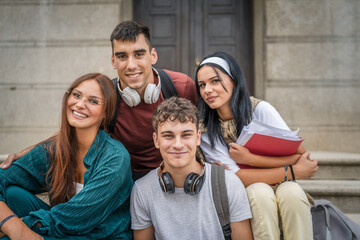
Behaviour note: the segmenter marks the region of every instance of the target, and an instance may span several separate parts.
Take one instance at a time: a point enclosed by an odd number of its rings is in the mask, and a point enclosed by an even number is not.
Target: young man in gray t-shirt
[[[153,120],[154,132],[153,136],[155,145],[160,151],[163,161],[159,167],[150,172],[144,177],[135,182],[131,197],[131,206],[132,228],[134,232],[134,239],[224,239],[222,229],[216,211],[212,196],[211,183],[211,165],[196,159],[196,149],[200,142],[200,132],[198,126],[198,113],[196,108],[189,100],[173,97],[161,103],[154,113]],[[229,171],[225,171],[225,178],[229,202],[231,239],[252,239],[250,223],[251,214],[245,189],[239,178]]]

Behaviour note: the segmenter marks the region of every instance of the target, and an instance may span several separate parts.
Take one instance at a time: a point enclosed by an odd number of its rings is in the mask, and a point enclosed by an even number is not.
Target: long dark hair
[[[198,106],[199,110],[200,118],[202,122],[207,129],[207,131],[210,141],[212,149],[215,147],[215,139],[219,139],[225,146],[226,144],[222,136],[219,118],[219,116],[216,109],[211,109],[202,98],[200,94],[200,90],[198,82],[198,72],[202,67],[206,65],[212,67],[220,79],[221,79],[218,73],[219,70],[224,73],[228,75],[232,81],[234,86],[233,92],[230,101],[230,107],[236,123],[238,137],[243,127],[251,121],[252,108],[249,93],[246,85],[246,81],[243,73],[239,65],[235,59],[230,55],[224,52],[216,52],[209,55],[202,60],[203,61],[211,57],[218,57],[225,60],[228,64],[230,69],[231,76],[220,66],[214,63],[210,63],[200,64],[196,71],[195,79],[197,91],[199,96],[199,101]]]
[[[105,116],[99,128],[108,131],[115,112],[116,102],[116,93],[113,84],[109,78],[99,73],[90,73],[80,77],[73,82],[63,96],[62,101],[62,108],[60,128],[56,134],[43,142],[51,158],[51,165],[46,177],[48,184],[51,188],[49,193],[51,197],[51,205],[55,205],[66,202],[72,198],[75,194],[75,188],[74,184],[75,180],[75,163],[74,159],[76,155],[77,141],[74,128],[69,124],[66,113],[67,109],[67,101],[69,96],[69,92],[84,81],[90,80],[94,80],[99,83],[102,92],[104,97],[105,107]]]

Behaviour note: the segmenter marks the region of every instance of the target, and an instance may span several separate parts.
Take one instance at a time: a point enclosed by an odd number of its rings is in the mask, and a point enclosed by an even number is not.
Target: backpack
[[[222,166],[216,164],[212,164],[211,171],[212,194],[217,214],[221,225],[225,240],[231,240],[231,232],[229,214],[229,208],[227,192],[225,178],[225,168]]]
[[[339,240],[337,239],[346,240],[360,240],[360,226],[358,225],[349,218],[328,200],[321,199],[319,200],[315,200],[315,204],[312,206],[311,210],[313,225],[313,232],[314,240]]]
[[[164,99],[167,99],[173,96],[178,96],[178,94],[174,84],[171,78],[167,72],[162,69],[155,69],[158,73],[161,80],[161,89]],[[119,112],[121,98],[119,90],[117,86],[117,82],[118,78],[113,78],[112,81],[115,87],[116,92],[117,96],[117,100],[115,114],[110,126],[109,133],[111,134],[115,131],[116,122]]]

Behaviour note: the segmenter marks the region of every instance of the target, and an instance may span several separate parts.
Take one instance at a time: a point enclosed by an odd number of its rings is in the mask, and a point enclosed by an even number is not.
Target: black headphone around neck
[[[184,184],[184,191],[185,193],[190,195],[194,195],[199,193],[203,185],[205,178],[205,164],[202,159],[197,159],[197,160],[202,166],[202,170],[200,174],[200,175],[196,173],[192,172],[186,177]],[[169,172],[165,172],[161,173],[160,172],[163,168],[163,161],[158,168],[158,172],[159,182],[162,190],[167,193],[171,194],[175,192],[175,188],[174,183]]]

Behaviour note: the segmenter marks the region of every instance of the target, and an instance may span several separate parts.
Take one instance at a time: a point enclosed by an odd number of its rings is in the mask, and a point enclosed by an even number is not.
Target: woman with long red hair
[[[113,139],[106,133],[115,112],[116,100],[116,94],[112,83],[108,77],[98,73],[90,73],[80,77],[73,82],[63,96],[60,130],[53,136],[35,146],[31,151],[14,163],[6,170],[0,169],[0,235],[1,239],[50,239],[54,238],[71,239],[131,239],[132,235],[130,227],[129,198],[133,184],[131,177],[130,158],[128,152],[120,142]],[[41,192],[49,192],[49,205],[33,195]]]

